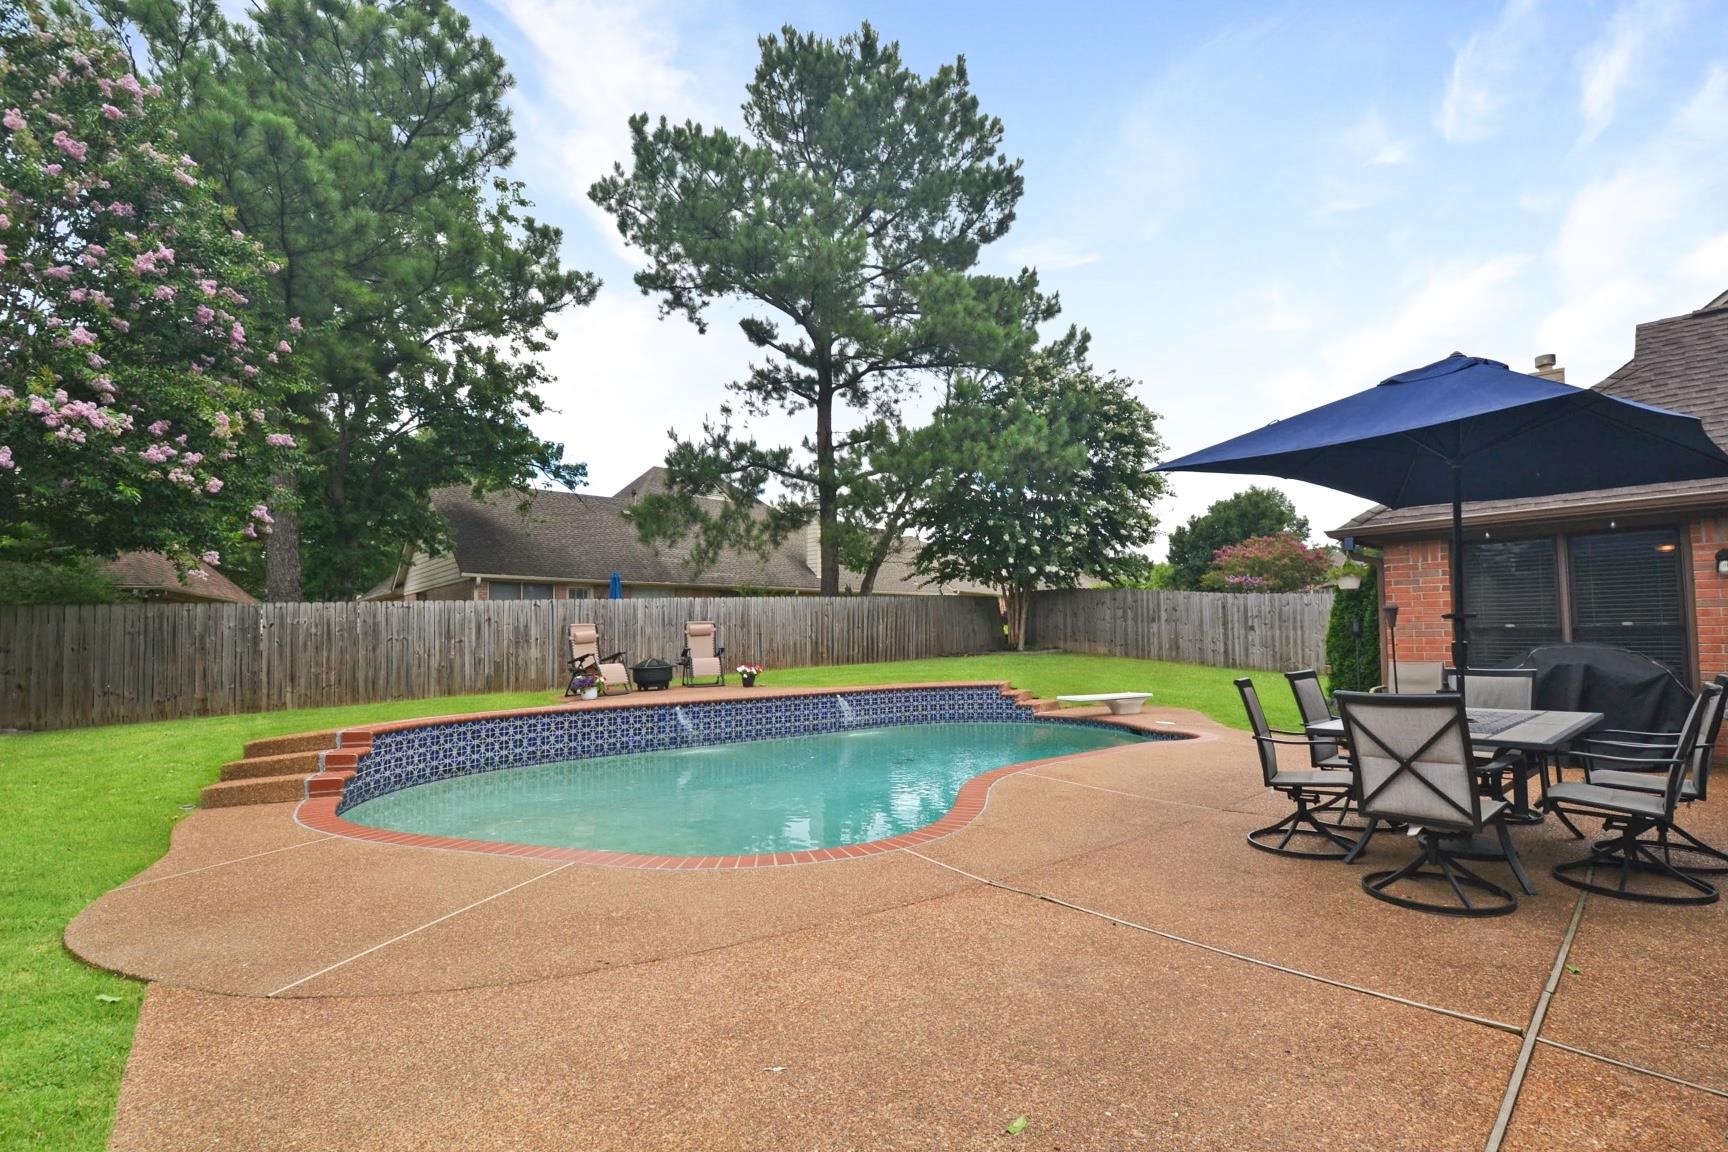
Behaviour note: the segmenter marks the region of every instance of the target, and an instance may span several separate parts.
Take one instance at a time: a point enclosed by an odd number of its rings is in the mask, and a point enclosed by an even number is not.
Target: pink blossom
[[[67,265],[57,265],[43,270],[43,275],[49,278],[62,281],[66,281],[70,279],[74,271],[72,267]]]
[[[104,116],[112,120],[119,120],[124,118],[125,113],[115,105],[106,103],[101,106],[101,111]]]
[[[59,176],[63,170],[63,165],[59,163],[51,163],[44,165],[43,170],[48,176]]]
[[[168,481],[178,484],[189,486],[195,484],[195,477],[184,469],[176,467],[170,470],[167,475]]]
[[[112,394],[116,389],[110,377],[103,375],[95,378],[92,382],[93,389],[99,392],[107,394]]]
[[[264,503],[253,507],[250,512],[252,519],[267,525],[273,524],[273,519]]]
[[[116,86],[135,97],[141,97],[143,93],[143,88],[135,76],[128,74],[116,82]]]
[[[205,483],[204,488],[206,492],[213,495],[219,493],[223,486],[223,482],[219,478],[211,477]]]
[[[99,258],[107,255],[107,250],[100,244],[91,243],[86,246],[86,251],[89,255]]]
[[[0,470],[14,470],[15,466],[10,447],[5,445],[0,445]],[[248,524],[248,530],[252,526]]]
[[[171,446],[161,443],[157,443],[149,446],[139,452],[139,457],[153,464],[165,463],[175,455],[176,451]]]
[[[279,342],[276,348],[277,352],[283,354],[289,354],[293,351],[291,345],[285,340]]]
[[[103,357],[96,353],[92,353],[87,357],[87,362],[92,369],[100,369],[106,366],[107,362]]]
[[[11,222],[8,215],[4,213],[0,213],[0,231],[6,230],[11,227]]]
[[[133,205],[129,203],[116,201],[108,206],[108,210],[112,215],[131,218],[136,215]]]
[[[230,329],[229,338],[232,343],[237,345],[246,343],[246,333],[242,324],[238,321],[234,321]]]
[[[164,302],[171,302],[175,299],[176,293],[176,289],[170,285],[162,284],[156,286],[153,291],[153,299]]]
[[[214,297],[217,292],[217,282],[213,279],[202,279],[197,282],[198,287],[202,290],[205,295],[209,297]]]
[[[111,324],[115,331],[124,334],[129,332],[130,325],[128,320],[116,317],[111,320]]]
[[[0,122],[7,130],[15,132],[23,129],[26,123],[19,108],[7,108]]]
[[[95,343],[95,336],[80,324],[74,327],[69,334],[71,344],[79,346],[88,346]]]
[[[255,377],[258,373],[258,369],[252,365],[248,364],[243,366],[242,371],[244,376],[248,378]]]
[[[200,325],[208,325],[215,319],[215,311],[207,305],[199,305],[196,310],[195,316],[197,321]]]
[[[171,422],[165,419],[151,423],[147,428],[151,436],[158,439],[164,436],[171,426]]]
[[[301,318],[297,316],[291,318],[288,322],[288,327],[291,332],[300,332],[303,327]]]
[[[221,558],[218,552],[211,550],[203,553],[201,559],[203,563],[212,567],[220,566]]]
[[[56,147],[76,161],[84,161],[89,148],[87,144],[72,137],[66,131],[61,130],[54,135],[52,141]]]
[[[273,447],[293,448],[297,446],[295,438],[291,434],[281,433],[271,433],[266,436],[266,445]]]
[[[243,535],[252,538],[256,538],[258,534],[256,528],[252,523],[248,522],[243,529]]]

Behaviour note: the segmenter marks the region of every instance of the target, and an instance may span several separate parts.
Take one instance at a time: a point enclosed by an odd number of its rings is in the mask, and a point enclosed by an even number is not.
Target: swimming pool
[[[819,733],[579,759],[444,778],[385,793],[345,809],[343,819],[362,826],[435,837],[665,856],[747,855],[842,847],[887,839],[933,824],[950,811],[967,780],[1009,765],[1137,743],[1160,736],[1083,723],[1025,720],[915,724]]]

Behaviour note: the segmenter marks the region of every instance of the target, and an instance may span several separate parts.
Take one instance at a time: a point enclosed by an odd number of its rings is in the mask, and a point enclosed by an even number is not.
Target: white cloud
[[[1011,243],[1003,255],[1008,263],[1015,267],[1025,266],[1044,271],[1078,268],[1098,262],[1102,258],[1098,252],[1075,246],[1059,238],[1032,240],[1018,244]]]
[[[1728,167],[1721,158],[1728,143],[1728,69],[1717,67],[1672,117],[1610,171],[1580,188],[1571,199],[1548,256],[1556,298],[1538,325],[1543,344],[1576,369],[1571,376],[1579,383],[1594,383],[1629,356],[1636,323],[1695,309],[1728,285],[1727,247],[1720,236],[1721,204],[1728,200]]]
[[[1509,89],[1538,32],[1539,18],[1536,0],[1509,0],[1494,23],[1472,35],[1455,56],[1436,124],[1444,139],[1456,142],[1483,139],[1493,133],[1500,112],[1507,101]]]
[[[1345,145],[1364,165],[1372,167],[1405,165],[1413,158],[1408,143],[1393,138],[1384,121],[1377,111],[1371,110],[1345,133]]]
[[[1679,7],[1670,0],[1632,0],[1617,11],[1608,23],[1603,35],[1584,52],[1580,67],[1580,107],[1584,125],[1581,143],[1593,140],[1614,118],[1620,97],[1646,56],[1652,39],[1676,19]]]

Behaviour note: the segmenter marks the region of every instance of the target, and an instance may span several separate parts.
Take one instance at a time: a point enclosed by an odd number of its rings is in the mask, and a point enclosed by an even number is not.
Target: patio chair
[[[1333,719],[1334,715],[1321,686],[1317,670],[1310,668],[1286,673],[1304,725],[1319,723]],[[1340,745],[1334,742],[1315,740],[1310,744],[1311,764],[1317,769],[1349,769],[1349,761],[1342,753]]]
[[[1354,840],[1319,818],[1323,812],[1341,820],[1350,810],[1351,773],[1333,769],[1290,771],[1280,767],[1277,751],[1279,745],[1308,746],[1312,760],[1315,740],[1301,733],[1269,728],[1252,679],[1243,678],[1233,681],[1241,697],[1250,722],[1265,786],[1286,796],[1295,804],[1295,811],[1278,822],[1247,834],[1248,843],[1261,851],[1300,858],[1350,860],[1365,847],[1369,831]],[[1295,837],[1319,838],[1327,844],[1311,849],[1290,847]]]
[[[1376,686],[1369,691],[1378,693],[1393,692],[1408,694],[1441,692],[1444,687],[1444,664],[1439,661],[1395,661],[1392,667],[1395,674],[1390,677],[1390,683]]]
[[[1463,691],[1467,713],[1472,709],[1491,709],[1529,711],[1533,709],[1536,670],[1529,668],[1469,668],[1463,680]],[[1510,771],[1520,772],[1527,776],[1540,774],[1545,789],[1551,784],[1547,756],[1535,757],[1511,750],[1498,749],[1491,752],[1476,751],[1479,772],[1489,763],[1500,761],[1505,763]],[[1459,691],[1458,669],[1449,667],[1444,670],[1445,691]],[[1497,796],[1504,791],[1502,774],[1486,778]]]
[[[1678,803],[1685,806],[1707,798],[1712,761],[1728,707],[1728,674],[1719,675],[1710,687],[1721,688],[1706,705],[1699,736],[1681,783]],[[1655,848],[1668,863],[1685,872],[1695,874],[1728,874],[1728,854],[1702,840],[1676,823],[1670,827],[1657,829],[1654,842],[1646,832],[1640,841]],[[1640,757],[1674,754],[1678,734],[1610,730],[1591,735],[1586,747]],[[1585,771],[1587,783],[1661,795],[1667,783],[1659,762],[1649,767],[1639,766]],[[1606,830],[1617,830],[1620,820],[1605,821]],[[1673,843],[1670,837],[1678,837],[1683,843]]]
[[[591,623],[579,622],[571,625],[569,629],[570,657],[568,663],[571,678],[565,696],[576,695],[575,679],[585,675],[599,676],[604,682],[604,692],[620,685],[626,692],[632,690],[624,652],[620,651],[601,657],[599,653],[599,634],[597,626]]]
[[[1457,916],[1480,917],[1510,913],[1517,908],[1517,896],[1462,864],[1461,852],[1479,853],[1469,841],[1492,825],[1497,835],[1501,852],[1525,893],[1534,894],[1503,820],[1510,807],[1507,801],[1481,796],[1463,700],[1455,694],[1384,694],[1341,692],[1335,695],[1343,720],[1354,771],[1356,804],[1372,826],[1379,821],[1406,822],[1419,842],[1419,854],[1400,868],[1366,874],[1360,883],[1370,896],[1402,907]],[[1441,903],[1394,892],[1393,886],[1412,880],[1443,880],[1456,901]]]
[[[1634,756],[1579,750],[1572,754],[1585,764],[1586,781],[1558,783],[1544,798],[1544,807],[1557,813],[1603,819],[1604,829],[1617,835],[1594,845],[1588,856],[1554,866],[1553,876],[1567,885],[1608,897],[1663,904],[1708,904],[1720,898],[1716,886],[1672,864],[1666,848],[1670,834],[1676,831],[1675,812],[1693,770],[1706,718],[1723,696],[1724,686],[1713,682],[1697,697],[1676,740],[1670,745],[1633,747]],[[1662,783],[1659,791],[1605,784],[1609,771],[1628,771],[1638,775],[1659,769]],[[1633,872],[1654,874],[1681,885],[1681,891],[1650,892],[1631,889]],[[1611,885],[1595,882],[1595,871],[1618,873],[1617,883]],[[1642,838],[1652,831],[1658,836],[1654,844]]]
[[[686,644],[679,659],[683,685],[689,686],[713,676],[715,684],[723,685],[725,680],[723,661],[725,648],[716,646],[716,624],[705,621],[691,621],[685,627]]]

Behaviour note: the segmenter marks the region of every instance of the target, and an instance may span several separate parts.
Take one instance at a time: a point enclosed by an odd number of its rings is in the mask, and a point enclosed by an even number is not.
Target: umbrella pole
[[[1452,652],[1453,664],[1459,678],[1458,691],[1463,691],[1462,680],[1468,667],[1468,649],[1465,586],[1464,542],[1462,509],[1463,499],[1462,466],[1455,462],[1451,467],[1453,488],[1450,577],[1452,610],[1450,614],[1453,634]]]

